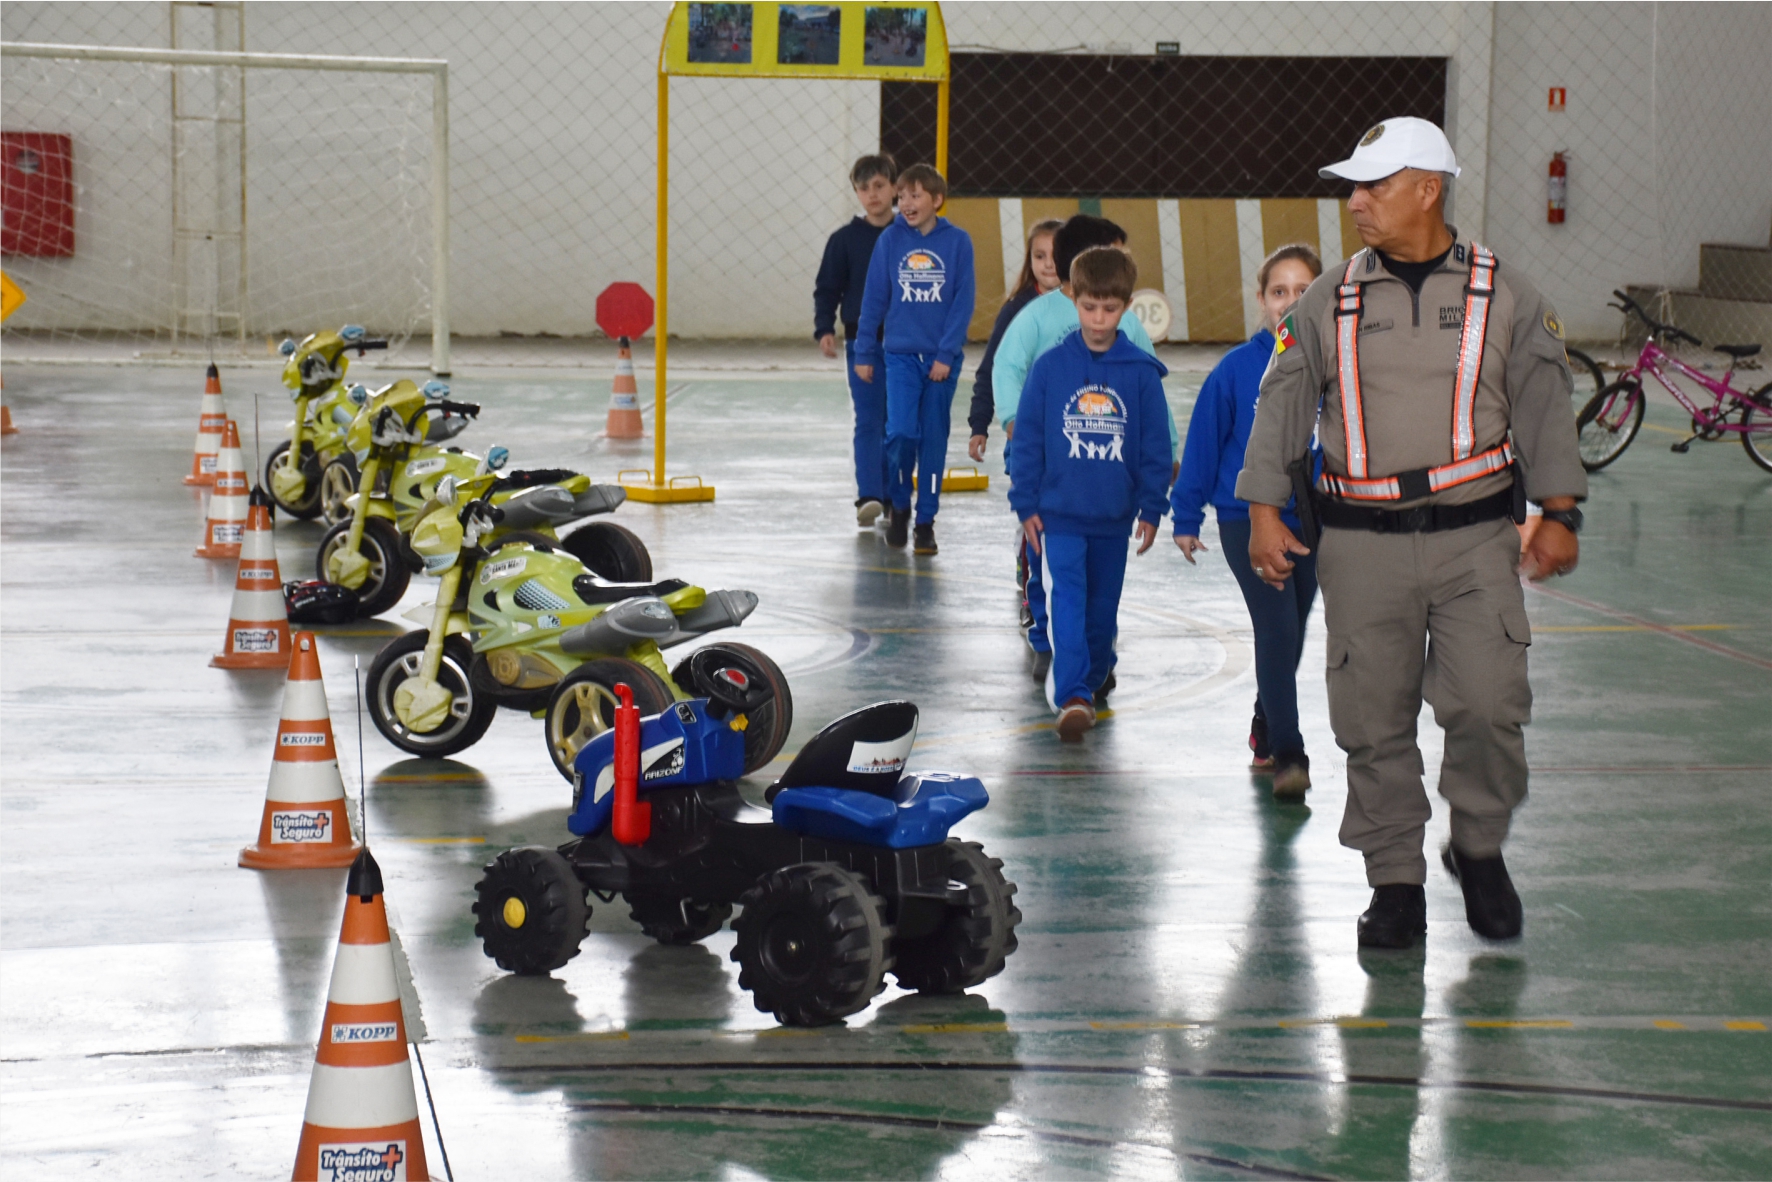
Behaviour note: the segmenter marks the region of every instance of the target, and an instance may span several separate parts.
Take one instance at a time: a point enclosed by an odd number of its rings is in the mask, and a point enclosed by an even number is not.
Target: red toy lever
[[[650,838],[651,803],[638,801],[640,749],[640,712],[633,702],[631,688],[623,683],[614,687],[620,703],[615,709],[614,730],[614,792],[611,828],[613,836],[623,845],[638,846]]]

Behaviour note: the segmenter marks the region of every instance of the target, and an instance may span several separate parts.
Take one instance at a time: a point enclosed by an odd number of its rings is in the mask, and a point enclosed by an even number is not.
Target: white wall
[[[1764,46],[1772,43],[1772,10],[1763,4],[1608,5],[1516,4],[955,3],[943,8],[956,47],[1149,53],[1155,40],[1180,40],[1184,54],[1446,54],[1454,59],[1448,121],[1467,169],[1456,199],[1457,217],[1485,234],[1505,259],[1520,260],[1553,298],[1576,335],[1610,335],[1617,326],[1605,294],[1621,282],[1690,281],[1700,240],[1764,241],[1772,200],[1772,92],[1763,83]],[[616,279],[653,285],[656,116],[654,75],[666,4],[248,3],[247,48],[449,58],[452,90],[452,323],[461,334],[590,332],[595,293]],[[691,336],[800,336],[810,331],[810,280],[824,236],[852,212],[844,174],[852,158],[875,143],[879,92],[870,84],[680,79],[672,83],[672,330]],[[168,21],[164,4],[11,2],[0,9],[0,32],[6,39],[165,45]],[[1560,228],[1543,223],[1545,170],[1554,147],[1572,150],[1570,222]],[[1543,109],[1548,85],[1569,87],[1569,112],[1553,117]],[[1322,145],[1326,159],[1347,146]]]

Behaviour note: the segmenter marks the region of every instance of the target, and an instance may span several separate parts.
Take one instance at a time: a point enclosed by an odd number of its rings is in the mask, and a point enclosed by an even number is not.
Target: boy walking
[[[905,546],[911,522],[913,474],[915,470],[915,554],[937,553],[933,527],[945,465],[951,410],[974,300],[973,248],[968,234],[937,215],[948,191],[944,177],[932,167],[919,163],[904,170],[897,179],[898,214],[877,241],[868,268],[856,338],[854,373],[864,385],[883,380],[886,398],[886,450],[890,512],[886,542],[895,547]]]
[[[1058,713],[1057,730],[1062,741],[1077,742],[1096,721],[1096,697],[1115,665],[1114,644],[1129,532],[1137,536],[1140,556],[1149,550],[1165,508],[1174,455],[1161,379],[1168,372],[1159,360],[1134,345],[1119,325],[1136,285],[1137,267],[1129,255],[1115,247],[1097,247],[1082,252],[1071,262],[1069,284],[1081,327],[1036,359],[1023,385],[1009,449],[1012,483],[1008,499],[1021,522],[1029,550],[1042,564],[1047,600],[1047,637],[1053,656],[1046,680],[1048,701]]]
[[[851,170],[850,181],[864,213],[829,236],[815,283],[815,339],[826,358],[836,357],[835,323],[840,310],[844,330],[845,372],[855,414],[853,452],[858,496],[856,502],[857,524],[870,527],[883,511],[886,489],[885,438],[886,406],[883,385],[858,382],[853,369],[862,294],[871,254],[882,232],[892,221],[897,164],[889,153],[859,157]]]

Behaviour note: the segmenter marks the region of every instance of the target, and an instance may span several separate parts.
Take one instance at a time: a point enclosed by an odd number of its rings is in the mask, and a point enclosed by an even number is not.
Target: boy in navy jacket
[[[1057,732],[1064,741],[1078,741],[1095,723],[1097,704],[1105,704],[1108,680],[1116,660],[1114,646],[1129,532],[1137,536],[1140,556],[1149,550],[1164,510],[1173,457],[1161,379],[1167,369],[1154,357],[1133,345],[1118,325],[1136,285],[1137,265],[1117,247],[1096,247],[1079,254],[1070,267],[1070,285],[1081,328],[1037,358],[1023,386],[1010,451],[1010,504],[1021,520],[1029,549],[1042,563],[1048,598],[1048,637],[1053,655],[1046,681],[1048,700],[1058,713]]]
[[[838,355],[835,331],[839,310],[844,331],[845,373],[855,413],[853,451],[858,495],[856,505],[858,525],[871,526],[881,514],[886,496],[885,432],[886,410],[884,392],[880,384],[860,383],[853,371],[861,298],[872,252],[882,232],[892,221],[897,164],[889,153],[859,157],[852,169],[849,178],[864,212],[829,236],[815,282],[815,339],[826,358]]]
[[[946,181],[932,166],[917,164],[901,172],[897,184],[899,214],[879,237],[870,260],[858,324],[854,371],[863,384],[883,380],[886,393],[886,450],[891,507],[887,543],[901,547],[906,543],[912,509],[912,471],[917,472],[915,553],[936,554],[933,527],[945,465],[951,411],[974,301],[973,249],[967,233],[936,215],[946,198]]]

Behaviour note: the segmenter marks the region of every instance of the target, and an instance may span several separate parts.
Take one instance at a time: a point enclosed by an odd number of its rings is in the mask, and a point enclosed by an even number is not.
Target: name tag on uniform
[[[1394,327],[1394,318],[1383,318],[1363,321],[1358,328],[1361,335],[1386,331]]]

